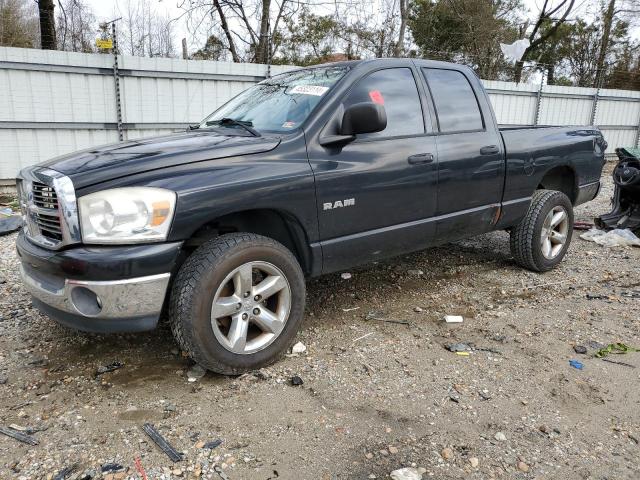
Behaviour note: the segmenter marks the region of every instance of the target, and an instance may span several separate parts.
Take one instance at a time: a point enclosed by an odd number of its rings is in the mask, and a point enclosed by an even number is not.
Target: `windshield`
[[[332,66],[301,70],[276,76],[263,81],[249,88],[214,112],[200,124],[200,128],[220,127],[242,129],[241,123],[258,131],[283,132],[291,131],[301,125],[321,99],[329,90],[349,69],[345,66]]]

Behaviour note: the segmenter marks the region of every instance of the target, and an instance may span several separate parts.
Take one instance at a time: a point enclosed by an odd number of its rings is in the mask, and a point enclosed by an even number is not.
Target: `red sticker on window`
[[[384,105],[384,98],[380,91],[376,90],[372,90],[374,91],[369,91],[369,95],[372,101],[377,104]]]

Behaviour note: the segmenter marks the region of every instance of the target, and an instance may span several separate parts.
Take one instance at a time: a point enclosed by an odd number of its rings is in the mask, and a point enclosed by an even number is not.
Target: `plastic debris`
[[[603,358],[610,354],[625,354],[631,352],[636,352],[640,351],[640,350],[633,347],[629,347],[623,343],[613,343],[601,348],[595,353],[595,357],[599,358]]]
[[[347,272],[341,274],[341,278],[345,280],[348,280],[352,278],[352,274]]]
[[[76,463],[72,465],[64,468],[57,473],[53,478],[53,480],[64,480],[68,477],[78,468],[78,464]]]
[[[510,62],[515,63],[521,60],[525,52],[530,45],[529,39],[521,39],[516,41],[511,44],[506,44],[500,43],[500,47],[502,52],[505,59]]]
[[[195,382],[199,380],[205,376],[206,374],[206,369],[198,364],[194,364],[187,372],[187,377],[189,382]]]
[[[39,442],[34,438],[30,436],[20,432],[14,430],[10,428],[7,428],[0,426],[0,433],[15,439],[19,441],[33,446],[38,445]]]
[[[23,219],[21,215],[16,215],[4,213],[0,213],[0,235],[11,233],[17,230],[22,227],[23,223]]]
[[[574,230],[582,230],[586,231],[592,229],[594,226],[594,224],[589,222],[580,222],[576,221],[575,223],[574,221]]]
[[[217,439],[213,441],[206,442],[203,447],[205,449],[209,449],[211,450],[216,448],[223,443],[221,439]]]
[[[103,366],[98,367],[96,371],[96,376],[102,375],[102,374],[114,371],[123,367],[125,363],[117,361],[115,361],[111,363],[111,364]]]
[[[294,344],[291,350],[291,353],[296,354],[301,354],[305,352],[306,352],[307,349],[305,345],[301,342],[296,342],[298,343]]]
[[[154,426],[146,422],[142,427],[143,430],[158,446],[172,461],[177,462],[182,461],[182,455],[161,436]]]
[[[294,386],[299,386],[304,384],[304,382],[302,378],[296,375],[292,377],[291,378],[291,385]]]
[[[461,356],[470,356],[470,352],[459,351],[454,353],[456,353],[456,355]]]
[[[136,457],[134,461],[135,467],[137,471],[140,475],[142,479],[143,480],[148,480],[145,469],[142,465],[140,457]]]
[[[585,240],[594,242],[600,245],[608,247],[625,246],[640,246],[640,240],[630,229],[615,229],[608,232],[594,228],[580,235],[580,238]]]
[[[444,319],[446,323],[463,323],[464,320],[462,316],[454,315],[445,315]]]
[[[427,471],[423,468],[404,467],[393,471],[390,474],[391,479],[396,480],[422,480],[423,474]]]
[[[468,345],[464,343],[457,343],[455,344],[451,344],[446,346],[447,350],[448,350],[452,352],[467,352],[472,350],[472,348]]]
[[[110,473],[119,472],[123,470],[124,470],[124,466],[120,464],[116,463],[106,463],[101,466],[101,472],[104,473]]]
[[[570,366],[576,369],[581,370],[582,370],[584,366],[580,361],[576,360],[569,360],[569,362]]]

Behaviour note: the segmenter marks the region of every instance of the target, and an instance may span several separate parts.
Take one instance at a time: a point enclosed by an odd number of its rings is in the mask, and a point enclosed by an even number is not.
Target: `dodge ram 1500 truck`
[[[292,343],[303,320],[306,278],[496,230],[509,230],[513,257],[520,266],[540,272],[553,268],[563,259],[572,237],[573,207],[594,198],[598,193],[606,143],[595,127],[499,128],[487,95],[472,69],[454,64],[414,59],[381,59],[328,64],[297,70],[266,79],[241,93],[187,132],[88,149],[21,170],[17,183],[26,226],[16,239],[23,279],[38,309],[63,324],[89,332],[149,331],[166,315],[179,346],[206,369],[236,375],[275,361]]]

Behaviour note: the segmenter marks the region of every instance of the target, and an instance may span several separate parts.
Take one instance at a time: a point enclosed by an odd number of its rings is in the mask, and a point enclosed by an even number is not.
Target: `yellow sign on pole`
[[[109,49],[113,48],[113,43],[112,39],[96,39],[96,45],[98,48],[105,49]]]

